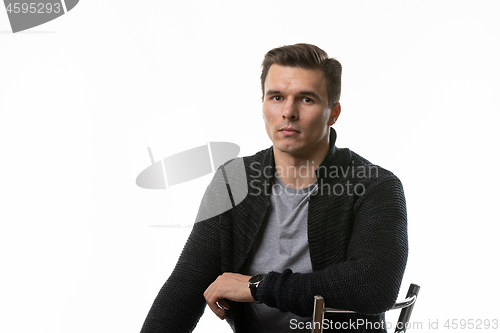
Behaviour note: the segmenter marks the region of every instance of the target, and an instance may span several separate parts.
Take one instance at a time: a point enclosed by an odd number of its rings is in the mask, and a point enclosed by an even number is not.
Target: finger
[[[223,308],[218,306],[218,304],[220,301],[216,302],[207,302],[207,303],[209,307],[215,315],[217,315],[220,319],[224,319],[225,315],[225,312]]]
[[[225,311],[217,305],[221,301],[217,295],[216,296],[217,291],[216,282],[213,282],[207,289],[204,294],[207,304],[214,314],[216,314],[220,319],[224,319],[225,315]]]
[[[219,305],[222,300],[218,300],[214,302],[210,302],[209,306],[212,311],[221,319],[224,319],[225,317],[225,313],[224,308]]]
[[[214,314],[222,320],[225,318],[225,312],[222,308],[216,307],[216,310],[213,310]]]
[[[217,305],[224,310],[229,310],[229,303],[226,299],[222,299],[217,302]]]

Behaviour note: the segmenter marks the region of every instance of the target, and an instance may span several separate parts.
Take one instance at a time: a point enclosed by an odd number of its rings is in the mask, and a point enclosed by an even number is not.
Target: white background
[[[209,176],[165,190],[146,190],[135,186],[135,177],[151,163],[146,147],[150,146],[156,160],[212,140],[238,143],[243,157],[270,146],[261,116],[259,75],[262,57],[270,48],[302,41],[318,45],[343,64],[342,113],[336,126],[339,147],[348,147],[399,176],[405,187],[409,218],[410,255],[400,297],[404,298],[407,286],[414,281],[423,287],[411,319],[424,325],[420,331],[428,331],[429,322],[438,320],[440,329],[448,319],[499,319],[498,262],[498,152],[500,113],[500,2],[494,1],[218,1],[81,1],[73,10],[58,19],[22,33],[12,34],[6,12],[0,9],[0,226],[0,332],[44,332],[57,333],[138,332],[158,290],[171,272],[188,234]],[[196,331],[230,332],[229,326],[207,310]]]

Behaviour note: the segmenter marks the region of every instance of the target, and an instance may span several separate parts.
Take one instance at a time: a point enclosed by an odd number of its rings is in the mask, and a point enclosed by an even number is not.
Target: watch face
[[[255,301],[260,302],[261,302],[260,299],[257,298],[257,289],[261,281],[264,280],[265,276],[265,274],[259,274],[254,276],[249,279],[249,286],[251,293],[251,294]]]
[[[250,281],[248,282],[253,284],[259,282],[263,280],[265,276],[265,274],[259,274],[254,276],[249,280]]]

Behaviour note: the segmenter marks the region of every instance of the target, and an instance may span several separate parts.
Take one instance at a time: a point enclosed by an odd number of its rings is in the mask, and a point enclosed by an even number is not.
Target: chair
[[[402,333],[406,332],[407,325],[418,295],[420,288],[421,287],[415,284],[411,284],[405,299],[396,303],[390,310],[402,309],[396,327],[395,333]],[[323,325],[322,325],[325,313],[357,313],[353,311],[330,308],[325,307],[323,296],[315,296],[314,302],[313,323],[312,333],[323,333]]]

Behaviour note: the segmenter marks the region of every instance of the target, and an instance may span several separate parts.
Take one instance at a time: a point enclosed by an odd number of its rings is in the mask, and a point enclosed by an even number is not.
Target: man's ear
[[[331,126],[335,123],[340,115],[341,111],[341,106],[339,102],[336,102],[331,108],[331,110],[332,112],[328,122],[328,125]]]

